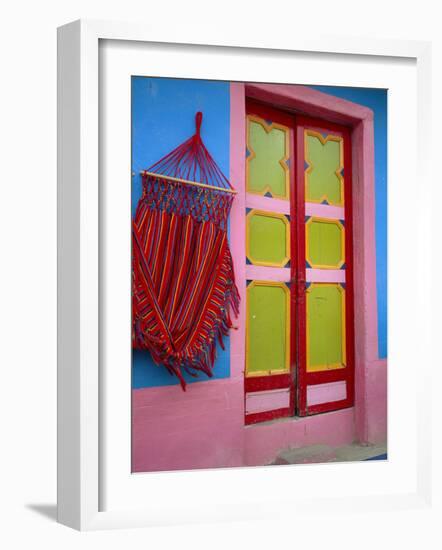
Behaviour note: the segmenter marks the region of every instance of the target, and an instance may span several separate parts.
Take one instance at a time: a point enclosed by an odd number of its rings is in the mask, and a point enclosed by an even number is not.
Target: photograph
[[[205,550],[292,548],[343,550],[441,548],[442,477],[437,466],[442,456],[440,338],[442,295],[438,292],[442,190],[439,162],[442,107],[442,35],[434,1],[400,5],[374,0],[362,7],[351,0],[258,4],[249,0],[140,2],[18,0],[5,5],[1,39],[4,80],[1,92],[2,184],[2,347],[2,510],[1,549],[88,550],[106,549]]]
[[[132,327],[131,450],[133,473],[257,466],[387,460],[387,89],[374,88],[241,82],[138,76],[131,76]]]

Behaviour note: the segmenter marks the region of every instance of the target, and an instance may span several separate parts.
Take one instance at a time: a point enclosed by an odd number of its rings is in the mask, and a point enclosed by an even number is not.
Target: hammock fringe
[[[213,327],[209,330],[196,331],[189,346],[179,351],[173,349],[169,340],[162,335],[158,330],[155,316],[150,315],[143,322],[137,315],[137,320],[134,324],[134,348],[149,350],[155,364],[165,366],[171,374],[175,375],[179,379],[182,389],[186,390],[186,383],[182,374],[182,370],[193,377],[198,377],[198,371],[204,372],[208,377],[213,377],[213,367],[217,356],[216,349],[216,342],[218,341],[222,349],[225,349],[224,340],[233,326],[231,312],[237,317],[239,313],[240,296],[234,280],[232,259],[229,252],[225,256],[220,269],[220,276],[212,291],[210,300],[199,325]],[[219,297],[223,297],[223,301],[219,302]],[[224,280],[229,283],[223,284]]]

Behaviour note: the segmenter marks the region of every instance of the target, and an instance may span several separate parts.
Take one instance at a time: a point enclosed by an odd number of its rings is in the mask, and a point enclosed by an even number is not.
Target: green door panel
[[[322,284],[318,283],[311,285],[306,294],[307,306],[307,371],[314,371],[335,369],[345,366],[345,330],[343,313],[344,309],[344,289],[338,284]]]
[[[268,283],[264,285],[253,281],[247,288],[247,375],[267,374],[289,370],[289,341],[288,337],[289,289],[282,283]]]
[[[268,192],[275,197],[284,198],[288,199],[288,166],[283,162],[287,159],[286,152],[288,149],[288,131],[278,127],[273,128],[267,133],[264,121],[262,124],[253,120],[249,120],[248,147],[251,154],[248,160],[248,168],[247,191],[260,194],[264,194]]]
[[[309,166],[307,172],[306,201],[320,202],[325,199],[331,204],[342,204],[343,198],[341,195],[341,181],[336,172],[341,168],[341,145],[339,141],[330,140],[322,143],[320,137],[306,133],[306,160]]]
[[[331,268],[338,269],[344,264],[344,228],[338,221],[312,218],[306,223],[306,259],[313,268]]]
[[[252,210],[247,216],[247,230],[248,234],[247,249],[247,257],[253,264],[278,266],[281,267],[285,266],[289,259],[289,223],[286,217],[282,214],[275,214],[270,212],[256,211]]]

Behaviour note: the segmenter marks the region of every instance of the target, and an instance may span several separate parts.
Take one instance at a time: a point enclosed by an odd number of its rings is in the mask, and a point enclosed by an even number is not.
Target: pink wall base
[[[185,393],[178,386],[138,389],[132,391],[132,472],[179,470],[220,467],[243,466],[244,411],[243,377],[234,379],[223,379],[189,384]]]
[[[358,439],[355,421],[355,408],[346,409],[302,418],[288,418],[244,427],[244,410],[243,377],[203,382],[189,385],[185,393],[177,386],[133,390],[133,461],[132,472],[165,471],[225,467],[252,466],[268,464],[284,449],[322,444],[334,447],[349,444]],[[368,434],[366,443],[378,444],[386,442],[387,428],[387,361],[380,360],[370,364],[366,381]]]
[[[366,390],[367,396],[367,442],[377,444],[386,443],[387,439],[387,420],[388,416],[387,407],[387,359],[373,361],[369,366],[367,370]]]

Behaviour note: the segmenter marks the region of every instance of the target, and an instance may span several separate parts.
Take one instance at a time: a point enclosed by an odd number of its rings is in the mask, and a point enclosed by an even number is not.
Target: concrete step
[[[387,451],[386,444],[378,445],[369,445],[365,446],[356,444],[346,445],[347,446],[335,447],[324,445],[315,445],[299,448],[295,448],[287,449],[279,453],[275,460],[271,462],[272,465],[291,464],[323,463],[334,462],[339,462],[360,461],[369,460],[382,455],[386,455]]]

